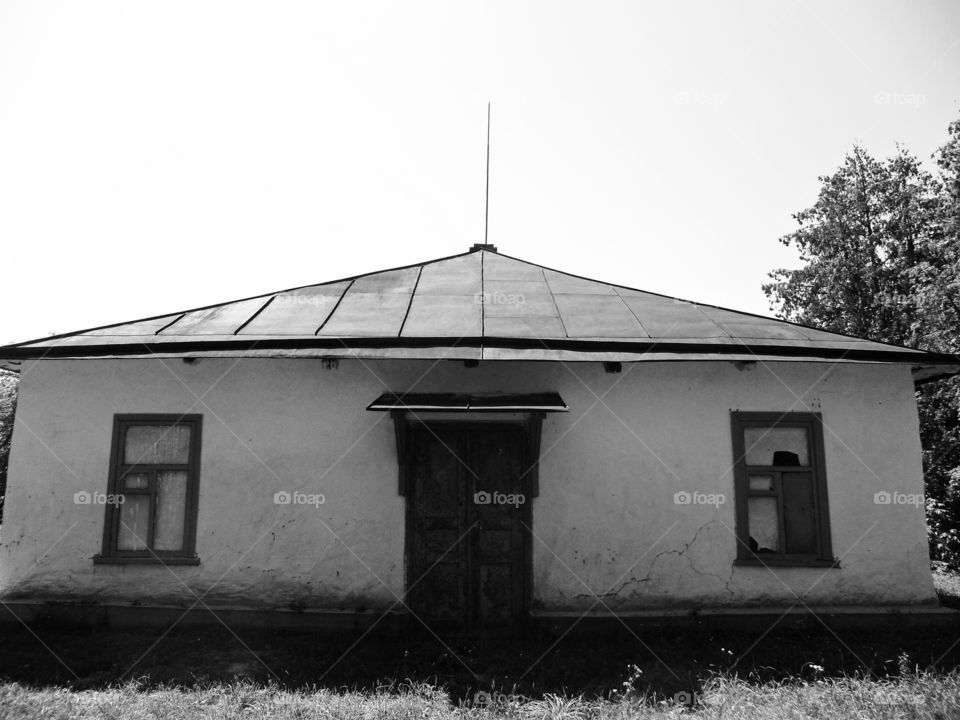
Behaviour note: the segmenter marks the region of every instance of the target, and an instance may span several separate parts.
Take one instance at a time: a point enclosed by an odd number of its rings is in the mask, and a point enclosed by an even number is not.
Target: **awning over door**
[[[514,411],[567,412],[569,408],[558,393],[477,395],[435,393],[431,394],[419,393],[384,393],[365,409],[372,411],[408,410],[415,411]]]

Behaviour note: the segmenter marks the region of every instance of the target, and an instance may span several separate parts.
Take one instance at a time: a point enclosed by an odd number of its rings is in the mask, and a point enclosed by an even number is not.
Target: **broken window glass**
[[[806,427],[746,427],[744,431],[745,457],[747,466],[774,466],[775,454],[783,465],[809,466],[808,432]],[[797,456],[793,462],[783,462],[787,457],[786,452]]]
[[[777,497],[759,496],[748,498],[749,534],[752,541],[751,546],[756,542],[755,552],[781,553],[780,544],[780,533]]]

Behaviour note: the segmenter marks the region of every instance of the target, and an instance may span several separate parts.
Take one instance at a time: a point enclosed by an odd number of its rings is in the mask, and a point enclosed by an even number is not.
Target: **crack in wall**
[[[690,568],[695,574],[708,577],[713,577],[723,583],[724,592],[732,594],[731,585],[735,569],[731,564],[729,576],[701,570],[696,567],[693,560],[687,552],[700,538],[701,533],[708,528],[719,523],[721,521],[710,521],[700,526],[689,541],[685,543],[682,548],[677,548],[661,551],[655,555],[646,573],[640,577],[631,577],[616,587],[603,593],[582,593],[572,596],[572,600],[596,599],[602,602],[605,599],[614,599],[621,598],[621,593],[629,586],[650,582],[658,562],[663,556],[672,555],[686,558]]]

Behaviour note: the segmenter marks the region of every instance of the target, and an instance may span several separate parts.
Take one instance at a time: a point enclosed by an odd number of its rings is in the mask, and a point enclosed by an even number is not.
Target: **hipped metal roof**
[[[832,333],[773,319],[588,279],[504,255],[487,244],[465,253],[417,264],[145,319],[116,324],[0,347],[4,366],[15,370],[23,360],[35,358],[224,356],[229,357],[333,357],[500,360],[625,361],[674,360],[795,360],[853,362],[888,362],[910,364],[918,381],[960,372],[960,358]]]

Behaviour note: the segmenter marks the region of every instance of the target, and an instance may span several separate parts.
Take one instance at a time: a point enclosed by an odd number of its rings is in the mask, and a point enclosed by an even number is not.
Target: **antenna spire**
[[[490,102],[488,102],[487,123],[487,144],[486,167],[485,215],[484,240],[483,244],[477,243],[470,248],[470,252],[474,252],[480,250],[493,252],[497,252],[497,247],[488,243],[489,209],[490,149]]]
[[[485,220],[484,245],[488,244],[489,201],[490,158],[490,127],[491,105],[488,100],[487,127],[487,140],[486,163],[486,182],[485,205]]]

